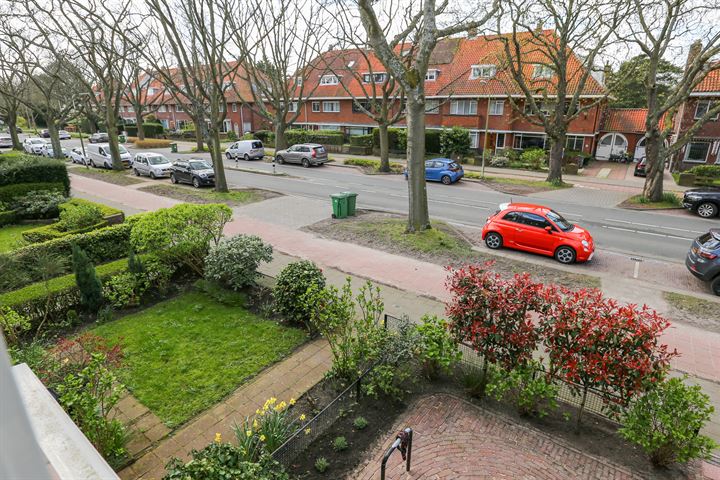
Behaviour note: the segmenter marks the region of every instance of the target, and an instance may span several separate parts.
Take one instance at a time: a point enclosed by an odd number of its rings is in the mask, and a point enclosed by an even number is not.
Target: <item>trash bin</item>
[[[350,216],[356,216],[356,199],[359,194],[352,192],[342,192],[342,194],[346,195],[347,199],[347,214]]]
[[[330,195],[332,202],[332,208],[333,210],[332,217],[340,219],[348,217],[348,196],[344,193],[339,193]]]
[[[127,140],[126,141],[126,136],[124,134],[120,134],[118,137],[119,142],[121,143],[125,143]]]
[[[170,147],[171,153],[177,153],[177,143],[170,143]]]

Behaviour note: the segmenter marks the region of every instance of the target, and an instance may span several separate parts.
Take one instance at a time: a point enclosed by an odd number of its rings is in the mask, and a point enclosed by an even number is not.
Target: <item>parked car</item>
[[[34,137],[28,137],[23,142],[23,148],[26,153],[39,155],[43,146],[46,142],[42,138]]]
[[[50,138],[50,133],[48,129],[44,129],[39,133],[40,137],[45,138]]]
[[[9,135],[1,134],[0,137],[0,148],[12,148],[13,145],[11,136]]]
[[[92,143],[105,143],[109,142],[109,137],[107,133],[101,132],[96,132],[89,137],[89,142]]]
[[[56,156],[55,155],[54,150],[52,144],[50,143],[45,143],[41,148],[40,153],[42,156],[51,158]],[[61,148],[62,153],[63,157],[67,158],[69,156],[69,152],[65,148]]]
[[[259,140],[241,140],[234,143],[227,148],[225,152],[226,158],[229,160],[242,158],[247,161],[253,159],[262,159],[265,154],[263,143]]]
[[[208,161],[200,159],[191,159],[186,161],[176,161],[173,165],[170,177],[172,183],[186,183],[191,184],[196,188],[208,185],[214,185],[215,181],[215,174],[212,166]]]
[[[639,177],[646,177],[646,166],[647,164],[646,157],[642,157],[635,165],[634,172],[634,176]]]
[[[532,204],[520,203],[506,203],[500,205],[496,213],[490,216],[482,230],[482,238],[488,248],[495,249],[506,247],[554,257],[558,262],[565,264],[588,261],[592,259],[594,254],[594,243],[592,237],[588,231],[569,222],[558,213],[547,207]]]
[[[717,216],[720,211],[720,188],[716,187],[704,187],[702,188],[692,189],[685,191],[682,202],[684,207],[704,218],[711,218]]]
[[[328,162],[328,156],[324,147],[319,144],[311,144],[296,144],[285,150],[280,150],[276,152],[275,159],[278,164],[291,163],[295,163],[300,164],[306,168],[312,165],[321,165]]]
[[[59,139],[62,140],[66,140],[71,139],[71,137],[70,133],[64,130],[60,130],[58,133]]]
[[[720,228],[713,228],[707,233],[695,239],[686,257],[686,265],[690,272],[700,279],[709,283],[714,294],[720,296]]]
[[[147,153],[139,153],[134,156],[132,163],[132,167],[136,176],[146,175],[153,179],[157,178],[170,176],[173,169],[173,165],[163,154],[149,152]]]
[[[426,181],[439,181],[446,185],[449,185],[458,181],[464,176],[464,171],[461,165],[450,159],[444,158],[437,158],[425,161],[425,175]],[[408,179],[408,172],[406,168],[403,172],[406,179]]]
[[[90,165],[96,168],[101,168],[112,169],[112,158],[110,152],[110,147],[108,143],[104,143],[102,144],[96,144],[88,145],[86,149],[87,159]],[[125,168],[130,168],[131,155],[122,145],[118,145],[119,150],[122,163]]]
[[[77,164],[86,165],[86,160],[82,150],[79,146],[69,151],[68,155],[72,162]]]

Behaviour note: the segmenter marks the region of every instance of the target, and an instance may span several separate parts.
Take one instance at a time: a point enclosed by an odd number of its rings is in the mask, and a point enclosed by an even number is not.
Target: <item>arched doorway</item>
[[[628,145],[627,137],[619,133],[608,133],[600,139],[596,151],[595,159],[606,160],[612,155],[617,155],[627,151]]]

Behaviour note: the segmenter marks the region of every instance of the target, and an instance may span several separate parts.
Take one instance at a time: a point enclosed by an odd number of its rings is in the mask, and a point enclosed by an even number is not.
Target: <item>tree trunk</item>
[[[425,102],[414,95],[407,95],[407,152],[408,174],[409,212],[408,218],[407,233],[413,233],[431,228],[429,216],[425,175]]]
[[[196,145],[196,151],[201,153],[204,149],[204,140],[203,135],[200,124],[196,123],[195,133]]]
[[[389,153],[389,142],[388,125],[383,123],[378,123],[379,135],[380,159],[380,164],[379,171],[384,172],[390,172]]]
[[[59,122],[52,117],[48,116],[46,118],[47,122],[47,126],[50,136],[51,142],[53,149],[53,154],[55,158],[62,159],[64,158],[62,151],[62,147],[59,138]]]
[[[17,111],[8,111],[7,121],[12,142],[14,150],[23,150],[17,131]]]
[[[144,131],[142,127],[143,119],[141,109],[136,107],[135,110],[135,116],[137,128],[137,135],[138,140],[145,140],[145,136]]]
[[[112,166],[113,170],[123,170],[124,168],[120,155],[118,139],[118,134],[115,116],[112,109],[106,106],[107,110],[106,120],[107,128],[107,132],[109,139],[109,146],[112,162]]]
[[[229,192],[228,188],[224,168],[219,131],[216,126],[209,131],[209,140],[211,144],[211,157],[215,174],[215,190],[218,192]]]
[[[551,146],[548,163],[549,167],[548,175],[546,181],[552,183],[562,184],[562,167],[566,135],[563,131],[557,138],[551,140]]]
[[[286,123],[282,120],[278,121],[276,117],[275,124],[275,151],[288,148],[287,139],[285,133],[287,127]]]
[[[660,155],[662,143],[659,133],[655,128],[646,132],[646,148],[645,152],[647,173],[643,193],[643,197],[652,202],[658,202],[662,200],[663,190],[663,178],[664,162]]]
[[[575,428],[575,433],[579,433],[581,424],[582,416],[586,402],[588,390],[588,387],[584,387],[581,402],[578,410]]]

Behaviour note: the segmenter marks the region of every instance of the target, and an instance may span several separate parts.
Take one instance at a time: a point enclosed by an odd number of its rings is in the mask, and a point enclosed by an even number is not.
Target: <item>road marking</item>
[[[472,229],[478,230],[482,230],[484,228],[473,225],[465,224],[466,223],[454,222],[447,222],[450,224],[455,226],[459,226]]]
[[[655,236],[673,239],[682,240],[683,242],[687,242],[693,240],[692,238],[683,237],[672,235],[662,234],[651,232],[646,232],[627,228],[602,225],[601,227],[603,228],[622,231],[653,236]]]
[[[609,219],[607,218],[603,220],[610,221],[628,224],[648,227],[659,228],[668,230],[672,230],[684,232],[688,232],[701,234],[706,232],[701,231],[697,231],[680,228],[662,226],[660,225],[647,224],[635,222],[616,219]]]

